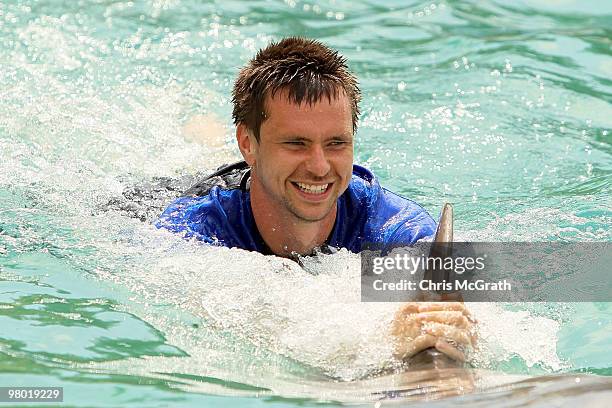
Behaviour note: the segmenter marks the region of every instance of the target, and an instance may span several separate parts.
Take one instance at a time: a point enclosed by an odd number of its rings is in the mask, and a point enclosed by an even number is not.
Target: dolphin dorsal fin
[[[437,243],[449,243],[453,242],[453,208],[451,204],[445,203],[443,206],[435,236],[433,241]]]

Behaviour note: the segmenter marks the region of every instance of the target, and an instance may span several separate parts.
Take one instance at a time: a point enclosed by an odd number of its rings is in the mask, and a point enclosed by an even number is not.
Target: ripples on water
[[[610,307],[604,304],[473,305],[481,326],[481,347],[472,364],[480,370],[387,376],[350,382],[332,382],[328,378],[354,379],[385,365],[391,351],[383,330],[394,306],[357,304],[358,288],[351,285],[359,269],[359,258],[346,252],[307,261],[306,272],[290,261],[235,250],[209,248],[183,241],[117,211],[99,210],[128,187],[159,177],[177,177],[211,169],[238,156],[232,141],[229,94],[236,70],[267,42],[290,34],[316,37],[341,50],[360,78],[364,95],[356,158],[379,174],[384,185],[419,201],[434,215],[443,201],[455,202],[459,233],[464,239],[528,241],[610,241],[610,176],[612,172],[612,63],[610,47],[612,9],[608,3],[576,1],[466,2],[342,2],[264,1],[210,3],[154,0],[139,2],[85,1],[0,2],[0,382],[4,385],[63,385],[67,403],[96,405],[229,404],[223,395],[237,396],[231,403],[334,401],[370,402],[386,398],[429,399],[478,390],[460,400],[476,404],[572,405],[611,397],[607,377],[544,377],[553,373],[582,372],[610,376]],[[218,118],[219,143],[203,145],[193,141],[185,127],[195,115]],[[147,218],[164,204],[150,201]]]

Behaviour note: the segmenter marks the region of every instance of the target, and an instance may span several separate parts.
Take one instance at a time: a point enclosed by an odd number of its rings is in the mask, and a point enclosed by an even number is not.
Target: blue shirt
[[[354,164],[352,178],[346,191],[338,198],[336,220],[332,231],[326,242],[328,246],[348,249],[356,254],[370,245],[384,247],[401,245],[409,246],[421,239],[433,236],[436,229],[436,223],[424,209],[414,202],[381,187],[374,175],[369,170]],[[206,195],[195,197],[181,197],[172,202],[155,223],[157,227],[180,233],[186,238],[195,238],[210,244],[241,248],[266,254],[271,253],[258,231],[251,208],[249,191],[242,188],[225,189],[215,185]]]

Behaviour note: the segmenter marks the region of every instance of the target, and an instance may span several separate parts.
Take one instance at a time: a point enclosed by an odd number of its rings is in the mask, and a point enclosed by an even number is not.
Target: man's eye
[[[304,142],[300,141],[285,141],[284,144],[296,146],[300,146],[304,144]]]
[[[345,141],[337,140],[339,141],[334,141],[330,142],[330,146],[342,146],[348,143]]]

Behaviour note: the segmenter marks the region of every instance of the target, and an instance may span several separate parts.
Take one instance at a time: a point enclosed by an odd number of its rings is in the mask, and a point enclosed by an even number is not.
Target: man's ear
[[[257,154],[258,143],[256,140],[254,135],[246,125],[242,124],[238,124],[236,130],[236,137],[239,149],[244,159],[249,166],[252,166],[255,162],[256,152]]]

